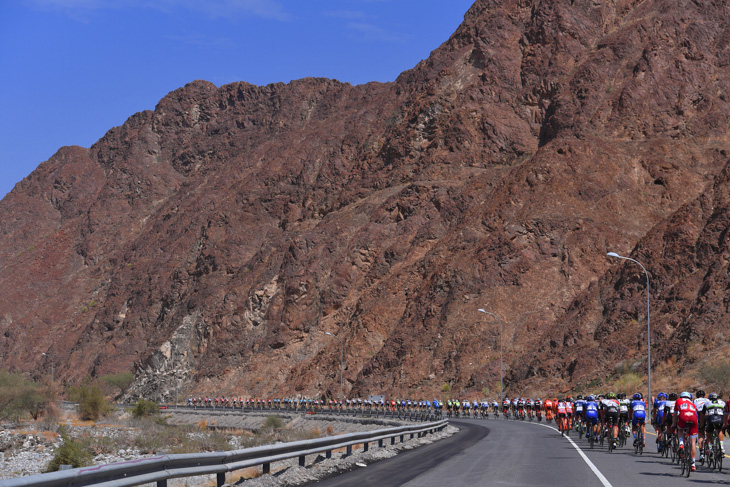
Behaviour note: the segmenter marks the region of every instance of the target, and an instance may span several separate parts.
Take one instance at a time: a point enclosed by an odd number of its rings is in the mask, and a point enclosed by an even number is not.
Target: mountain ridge
[[[434,394],[446,383],[462,394],[478,395],[499,381],[498,329],[475,310],[484,306],[504,319],[506,375],[511,390],[532,391],[571,387],[610,375],[616,362],[629,359],[641,371],[645,294],[638,271],[606,259],[607,250],[639,258],[659,283],[651,318],[660,362],[691,351],[687,371],[705,350],[723,350],[727,340],[707,333],[722,318],[725,251],[724,238],[727,160],[728,11],[720,2],[615,1],[596,6],[574,1],[485,1],[476,1],[453,36],[423,61],[393,82],[354,86],[318,77],[259,87],[243,82],[221,86],[198,80],[165,96],[152,111],[139,112],[89,148],[63,147],[0,202],[0,327],[7,341],[0,360],[5,367],[37,373],[48,370],[48,352],[64,382],[134,368],[137,376],[128,396],[169,397],[176,389],[247,394],[314,394],[339,390],[339,342],[324,335],[325,330],[342,338],[347,354],[345,391]],[[618,332],[637,338],[631,346],[616,337]],[[702,324],[689,320],[700,312]]]

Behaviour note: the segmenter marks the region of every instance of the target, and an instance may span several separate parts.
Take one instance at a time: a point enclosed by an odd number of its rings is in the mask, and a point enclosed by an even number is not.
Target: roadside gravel
[[[364,452],[356,449],[349,458],[343,452],[333,452],[332,459],[326,459],[322,456],[306,458],[310,464],[306,467],[299,467],[297,459],[272,463],[272,474],[260,476],[261,467],[231,473],[228,477],[229,485],[263,486],[297,485],[331,476],[337,473],[359,467],[357,463],[366,464],[396,455],[398,451],[414,448],[452,434],[459,429],[449,427],[442,432],[391,446],[389,441],[383,449],[372,445],[370,451]],[[42,472],[53,457],[55,450],[63,444],[59,435],[50,431],[46,431],[38,424],[28,424],[22,429],[3,424],[0,433],[0,480],[37,474]],[[332,435],[386,428],[403,424],[394,420],[352,418],[333,415],[284,414],[275,414],[284,420],[286,431],[310,432],[317,431]],[[167,411],[167,424],[198,424],[205,420],[208,426],[224,430],[258,430],[272,413],[239,413],[202,415],[198,413]],[[70,437],[103,437],[109,439],[134,434],[133,428],[117,424],[79,424],[70,418],[64,418],[61,422],[67,425]],[[109,464],[146,456],[135,448],[121,448],[114,451],[96,455],[91,463],[95,465]],[[215,476],[170,480],[170,487],[215,485]],[[243,437],[233,434],[228,438],[232,449],[243,448]]]
[[[307,467],[299,467],[297,458],[272,464],[272,474],[263,475],[253,479],[226,479],[231,483],[225,484],[230,487],[236,486],[251,487],[282,487],[297,486],[331,477],[331,476],[358,468],[365,468],[372,463],[395,456],[401,451],[409,450],[429,444],[452,435],[459,431],[455,426],[449,426],[441,432],[421,438],[417,438],[393,445],[386,441],[384,448],[372,448],[368,452],[356,451],[349,457],[343,452],[339,454],[333,454],[332,459],[326,459],[321,455],[317,456]],[[234,474],[229,475],[233,477],[238,477]]]

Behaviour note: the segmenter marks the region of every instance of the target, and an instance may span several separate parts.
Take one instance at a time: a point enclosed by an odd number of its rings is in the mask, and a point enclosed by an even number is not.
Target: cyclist
[[[584,417],[585,401],[582,395],[579,394],[576,399],[574,403],[574,414],[577,426],[584,424]]]
[[[678,397],[675,392],[671,392],[665,402],[664,411],[664,431],[665,441],[669,441],[674,432],[673,424],[673,420],[675,408],[676,401]]]
[[[715,393],[711,393],[707,401],[704,406],[705,413],[704,416],[704,427],[706,434],[706,440],[709,440],[712,436],[713,431],[717,431],[723,455],[725,452],[723,441],[723,420],[726,403]]]
[[[534,404],[537,419],[539,422],[542,421],[542,409],[543,403],[542,405],[542,400],[538,397],[535,401],[535,406]]]
[[[667,399],[667,394],[663,392],[660,392],[654,402],[653,407],[653,415],[651,419],[651,422],[657,433],[656,444],[657,442],[657,452],[661,451],[663,440],[663,436],[664,428],[663,424],[664,420],[664,410]]]
[[[617,445],[618,437],[618,429],[620,405],[618,401],[616,393],[608,393],[602,402],[604,413],[603,421],[612,429],[612,439],[614,449]]]
[[[704,424],[704,417],[705,413],[704,409],[706,404],[708,400],[705,396],[705,390],[699,389],[696,393],[696,397],[694,401],[698,414],[698,422],[699,426],[698,433],[698,444],[697,446],[700,452],[700,457],[699,459],[701,463],[704,462],[703,450],[704,432],[703,426]]]
[[[567,427],[567,414],[566,399],[560,399],[557,404],[557,419],[558,427],[561,433],[561,436],[565,435]]]
[[[503,405],[502,403],[504,417],[507,419],[509,418],[510,401],[508,397],[503,398]]]
[[[641,393],[634,393],[633,399],[630,403],[630,407],[632,422],[632,431],[634,439],[634,446],[636,446],[638,441],[637,434],[637,428],[640,424],[641,432],[641,437],[644,439],[642,447],[646,447],[645,438],[646,406],[646,404]]]
[[[524,421],[525,415],[525,402],[523,398],[519,398],[517,401],[517,405],[520,419]]]
[[[529,418],[531,422],[533,418],[533,411],[534,401],[531,399],[526,399],[525,404],[527,411],[528,418]]]
[[[629,424],[629,416],[630,400],[626,398],[626,393],[620,393],[617,395],[620,407],[619,411],[620,415],[620,426],[622,427]]]
[[[569,430],[573,428],[573,424],[574,406],[573,402],[572,397],[567,397],[565,401],[566,405],[566,423],[565,427]]]
[[[684,430],[687,428],[690,440],[692,462],[691,467],[692,472],[696,470],[695,462],[696,454],[696,440],[698,433],[698,419],[697,410],[690,393],[685,391],[681,393],[675,404],[674,410],[675,410],[672,426],[681,430],[679,441],[679,446],[680,452],[684,449]]]
[[[549,398],[547,398],[544,403],[544,407],[546,416],[546,421],[548,422],[552,421],[553,417],[553,401]]]
[[[585,421],[591,425],[586,434],[586,438],[589,438],[592,433],[596,441],[600,430],[598,423],[598,405],[593,395],[589,395],[586,399],[585,404]]]

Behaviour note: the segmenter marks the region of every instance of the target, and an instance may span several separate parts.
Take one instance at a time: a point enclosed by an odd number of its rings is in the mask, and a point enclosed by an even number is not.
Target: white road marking
[[[590,460],[584,453],[581,449],[569,436],[564,436],[573,446],[578,452],[585,462],[597,477],[604,487],[612,487],[612,485],[605,477],[600,471]],[[560,431],[556,428],[547,424],[539,423],[532,423],[545,427],[552,429],[557,432]]]

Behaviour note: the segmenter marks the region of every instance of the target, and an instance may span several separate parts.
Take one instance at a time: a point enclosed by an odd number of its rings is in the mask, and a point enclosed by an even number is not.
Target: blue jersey
[[[665,400],[658,400],[658,399],[654,401],[654,409],[656,412],[657,421],[660,422],[664,415],[664,411],[665,405],[667,401]]]
[[[597,417],[598,415],[598,407],[596,402],[592,401],[589,401],[585,403],[585,413],[586,417]]]
[[[633,418],[646,418],[646,403],[642,400],[632,400],[630,404],[631,409],[633,412]]]
[[[574,404],[575,408],[575,412],[579,414],[583,412],[585,407],[586,401],[581,399],[577,400],[576,400]]]

